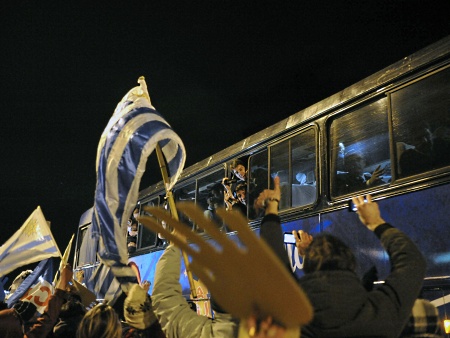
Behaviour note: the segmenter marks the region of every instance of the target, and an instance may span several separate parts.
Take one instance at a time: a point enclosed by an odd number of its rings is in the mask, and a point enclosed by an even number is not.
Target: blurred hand
[[[367,182],[368,185],[373,185],[376,181],[380,180],[380,175],[381,177],[384,173],[384,169],[383,167],[382,169],[380,164],[374,171],[371,176],[371,177]]]
[[[352,198],[354,204],[357,208],[357,213],[361,221],[369,230],[373,231],[380,225],[386,223],[381,216],[378,205],[377,203],[372,201],[371,194],[366,196],[367,201],[365,201],[364,196],[358,196]]]
[[[286,329],[272,322],[272,318],[270,316],[265,319],[261,321],[257,320],[255,315],[253,315],[247,319],[247,323],[248,333],[250,337],[255,338],[269,338],[267,337],[275,338],[281,338],[285,337]]]
[[[274,179],[274,190],[266,189],[262,191],[254,203],[254,209],[258,210],[266,208],[266,215],[270,213],[278,214],[278,210],[279,204],[278,206],[281,196],[280,183],[280,179],[277,175]],[[275,199],[271,202],[269,199]],[[279,202],[274,201],[276,200]]]
[[[313,236],[310,235],[306,232],[302,230],[297,231],[293,229],[292,233],[294,236],[296,243],[295,243],[297,248],[298,254],[301,256],[305,256],[305,251],[308,246],[309,246],[313,239]]]
[[[141,284],[142,289],[143,289],[148,293],[151,283],[148,281],[143,281]]]
[[[73,278],[73,273],[72,268],[70,264],[66,264],[63,269],[62,269],[60,278],[56,287],[57,288],[65,291],[68,284]]]

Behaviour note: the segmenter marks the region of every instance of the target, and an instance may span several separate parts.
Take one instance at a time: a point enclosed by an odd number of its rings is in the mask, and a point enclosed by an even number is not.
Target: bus
[[[406,233],[417,244],[427,261],[427,269],[422,292],[423,296],[437,306],[442,319],[446,318],[450,296],[450,118],[450,36],[419,51],[319,102],[184,169],[172,191],[175,201],[190,201],[207,211],[215,188],[221,190],[224,177],[234,182],[233,166],[237,159],[246,166],[245,193],[246,212],[249,227],[258,234],[261,219],[252,205],[259,192],[271,186],[274,176],[280,177],[282,196],[279,207],[283,230],[289,232],[302,229],[313,235],[323,232],[332,233],[344,241],[355,253],[358,263],[357,273],[361,276],[373,266],[377,269],[379,282],[383,281],[390,272],[389,260],[378,239],[361,226],[355,213],[349,211],[348,203],[352,196],[370,193],[378,202],[384,219]],[[156,234],[139,224],[135,250],[128,259],[138,267],[141,279],[153,281],[155,266],[167,243]],[[85,271],[86,280],[99,262],[94,250],[96,246],[86,234],[92,214],[91,210],[82,215],[78,232],[74,268]],[[137,208],[142,215],[144,206],[166,206],[166,192],[163,180],[140,191]],[[302,277],[302,262],[293,244],[286,244],[293,272]],[[207,289],[199,283],[197,291],[198,307],[208,314],[208,298]],[[188,299],[190,292],[187,278],[181,273],[180,280],[184,293]],[[199,231],[194,223],[180,215],[181,219],[191,226],[193,231]],[[348,178],[355,172],[362,178],[362,183]],[[222,231],[232,238],[237,235],[223,226]],[[224,207],[224,202],[220,197],[216,203]]]

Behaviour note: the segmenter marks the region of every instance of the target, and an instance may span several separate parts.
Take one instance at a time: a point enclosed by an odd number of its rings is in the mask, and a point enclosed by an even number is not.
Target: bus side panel
[[[388,199],[379,202],[381,211],[384,219],[407,234],[417,245],[426,259],[427,265],[426,277],[450,276],[450,233],[449,229],[450,219],[450,184],[445,184],[440,186],[434,187]]]
[[[128,262],[134,262],[139,270],[141,281],[147,281],[151,282],[150,291],[150,295],[153,289],[153,288],[156,265],[164,250],[159,250],[161,251],[157,251],[138,256],[130,257]]]
[[[426,277],[450,276],[450,232],[448,228],[450,221],[450,188],[449,184],[438,186],[378,201],[381,213],[384,220],[407,234],[417,245],[427,260],[427,268]],[[322,231],[331,233],[341,239],[352,249],[356,256],[358,264],[357,273],[360,277],[373,266],[377,267],[379,280],[384,280],[390,273],[389,258],[382,247],[378,238],[372,233],[366,230],[359,220],[357,214],[344,209],[320,215],[320,221],[318,216],[283,224],[283,231],[288,232],[303,229],[314,236]],[[294,270],[299,277],[303,275],[301,258],[295,257],[293,244],[286,246],[293,262]]]

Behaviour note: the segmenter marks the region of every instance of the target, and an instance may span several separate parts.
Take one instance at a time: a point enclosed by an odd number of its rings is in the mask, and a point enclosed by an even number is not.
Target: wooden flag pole
[[[173,196],[172,191],[167,188],[170,182],[166,165],[166,162],[163,155],[162,150],[158,142],[156,148],[157,156],[162,175],[163,179],[166,189],[166,197],[169,204],[170,210],[173,218],[178,221],[179,219],[174,200]],[[189,268],[189,262],[187,254],[182,250],[182,254],[184,261],[188,278],[192,298],[197,298],[197,295],[193,278],[192,273]]]

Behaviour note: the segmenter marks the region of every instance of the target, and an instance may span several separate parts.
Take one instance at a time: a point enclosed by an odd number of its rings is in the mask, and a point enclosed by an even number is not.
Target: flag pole
[[[53,282],[53,285],[57,285],[56,284],[58,277],[58,273],[60,274],[62,270],[65,266],[67,263],[69,258],[73,240],[75,234],[72,234],[72,235],[67,247],[66,248],[64,254],[59,258],[61,259],[59,268],[55,275]]]
[[[169,179],[166,165],[164,157],[159,143],[157,143],[156,148],[157,156],[163,179],[166,189],[166,194],[167,200],[169,204],[170,210],[173,218],[178,221],[179,219],[174,200],[173,196],[172,191],[168,189],[169,183]],[[187,254],[182,250],[182,254],[184,261],[187,275],[190,287],[192,298],[197,298],[197,295],[193,278],[192,273],[189,268],[189,262]]]

